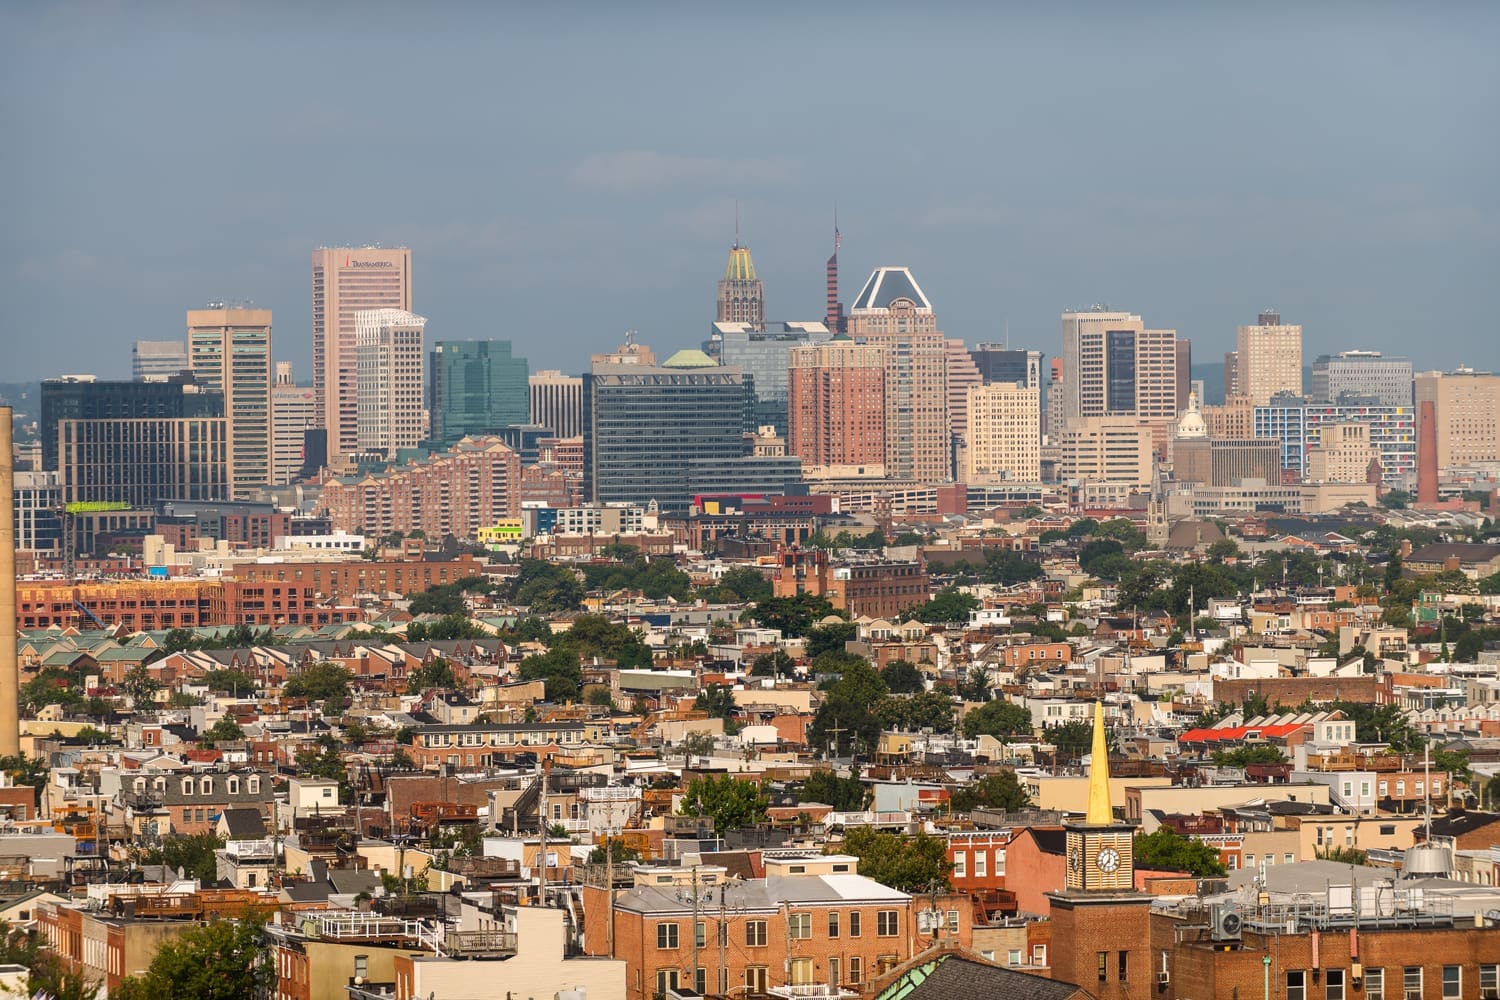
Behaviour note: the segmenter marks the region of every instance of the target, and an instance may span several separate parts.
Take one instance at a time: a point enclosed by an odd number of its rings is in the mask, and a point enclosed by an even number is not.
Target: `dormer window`
[[[194,784],[192,778],[184,778],[181,783],[182,794],[186,796],[191,796],[194,791]]]
[[[250,776],[247,782],[247,789],[249,794],[258,794],[260,791],[260,780],[259,776]]]
[[[211,795],[213,792],[213,782],[212,778],[204,777],[200,783],[200,793],[203,795]]]
[[[239,778],[232,777],[227,780],[227,793],[232,796],[239,794]]]

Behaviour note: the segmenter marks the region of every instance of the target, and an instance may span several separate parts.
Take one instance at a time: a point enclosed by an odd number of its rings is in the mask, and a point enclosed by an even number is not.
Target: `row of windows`
[[[1351,983],[1348,971],[1343,969],[1322,969],[1322,1000],[1348,1000],[1350,985],[1357,991],[1362,987],[1365,1000],[1401,1000],[1405,998],[1426,996],[1424,989],[1425,969],[1421,966],[1405,966],[1400,971],[1398,980],[1396,971],[1377,967],[1363,969],[1363,981]],[[1286,974],[1285,1000],[1313,1000],[1309,983],[1316,983],[1318,979],[1307,970],[1289,970]],[[1463,967],[1459,965],[1443,965],[1440,971],[1440,997],[1444,1000],[1460,1000],[1463,996]],[[1480,995],[1484,997],[1493,996],[1500,988],[1500,964],[1486,964],[1478,967]]]
[[[810,940],[813,935],[813,912],[798,912],[790,914],[788,921],[788,934],[792,940]],[[765,920],[749,920],[744,923],[744,943],[746,947],[766,947],[769,939],[769,923]],[[876,913],[876,937],[898,937],[900,932],[900,910],[881,910]],[[656,947],[663,950],[674,950],[680,947],[679,923],[663,922],[656,925]],[[845,922],[840,911],[830,909],[826,916],[827,937],[834,939],[839,938]],[[862,934],[862,912],[850,911],[847,915],[847,932],[849,937],[858,939]],[[707,946],[707,923],[699,920],[695,925],[695,945],[700,948]],[[728,944],[729,925],[721,922],[718,926],[718,944]],[[956,930],[958,918],[957,911],[950,911],[949,922]]]

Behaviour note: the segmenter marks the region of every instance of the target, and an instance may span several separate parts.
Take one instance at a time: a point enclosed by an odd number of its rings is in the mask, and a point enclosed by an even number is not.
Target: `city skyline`
[[[318,245],[378,243],[411,246],[420,310],[452,339],[507,337],[536,367],[581,372],[586,355],[633,329],[663,349],[695,345],[713,317],[713,287],[734,237],[734,202],[774,319],[817,319],[837,202],[846,285],[889,263],[920,274],[950,338],[1056,351],[1056,315],[1100,301],[1179,331],[1208,360],[1233,347],[1236,325],[1269,308],[1305,326],[1307,357],[1356,348],[1408,354],[1413,333],[1432,332],[1418,368],[1500,367],[1500,356],[1467,317],[1494,267],[1497,194],[1482,165],[1494,160],[1494,136],[1469,124],[1489,117],[1497,72],[1480,45],[1497,13],[1463,4],[1425,18],[1360,7],[1353,44],[1345,7],[1320,8],[1284,23],[1160,6],[1125,12],[1091,8],[1088,18],[1000,11],[932,15],[892,31],[896,10],[799,12],[802,31],[786,32],[782,18],[733,22],[746,52],[769,45],[808,72],[758,78],[726,117],[716,88],[681,88],[682,78],[719,73],[724,16],[710,11],[631,24],[607,8],[573,20],[536,12],[481,15],[465,35],[439,13],[414,25],[392,9],[375,7],[357,29],[358,44],[322,65],[338,10],[315,12],[294,36],[270,13],[227,4],[209,18],[174,19],[171,4],[129,16],[90,5],[85,25],[38,7],[0,14],[12,92],[37,95],[0,111],[20,150],[6,198],[13,236],[0,255],[0,278],[18,324],[37,335],[6,340],[0,359],[17,380],[65,373],[86,355],[105,377],[127,373],[131,342],[177,336],[181,311],[217,297],[245,297],[278,315],[277,359],[313,371],[306,257]],[[831,49],[892,57],[898,44],[949,55],[887,94],[889,113],[915,133],[874,157],[854,151],[852,130],[871,93],[863,78],[818,55]],[[345,84],[359,66],[398,58],[418,68],[413,85],[370,106]],[[288,70],[245,82],[210,70],[264,50]],[[535,78],[549,81],[546,101],[438,101],[440,95],[502,93]],[[169,159],[190,128],[256,135],[243,156],[198,139]],[[362,155],[393,119],[419,159]],[[1270,59],[1297,72],[1224,73],[1222,66]],[[1063,75],[1054,62],[1062,46],[1090,71]],[[1072,157],[1058,151],[1104,139],[1109,152]],[[299,81],[315,66],[332,85],[311,92]],[[1136,68],[1124,76],[1104,70],[1125,50]],[[101,143],[113,152],[109,171],[97,169]],[[1402,73],[1375,55],[1399,50]]]

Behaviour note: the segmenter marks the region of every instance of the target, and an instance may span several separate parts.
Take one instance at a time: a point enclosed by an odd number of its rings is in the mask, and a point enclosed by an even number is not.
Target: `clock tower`
[[[1110,797],[1108,755],[1102,704],[1096,702],[1087,809],[1083,822],[1065,826],[1066,864],[1065,889],[1050,894],[1052,931],[1053,973],[1057,979],[1075,983],[1100,1000],[1148,1000],[1155,995],[1150,943],[1150,896],[1136,891],[1133,853],[1134,827],[1115,820]]]

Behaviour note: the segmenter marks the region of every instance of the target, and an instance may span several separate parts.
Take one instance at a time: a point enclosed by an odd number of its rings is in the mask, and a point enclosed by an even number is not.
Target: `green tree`
[[[436,657],[422,664],[408,675],[408,692],[415,694],[431,688],[453,689],[458,687],[458,681],[449,661],[442,657]]]
[[[459,583],[435,585],[422,592],[408,595],[410,613],[415,616],[433,614],[441,616],[454,615],[463,616],[467,611],[461,580]]]
[[[217,693],[250,693],[256,690],[258,686],[257,681],[241,670],[230,668],[210,671],[204,675],[203,681],[210,691]]]
[[[870,827],[858,827],[847,831],[842,844],[829,846],[827,852],[853,855],[859,858],[859,873],[894,890],[915,894],[934,891],[945,891],[951,888],[952,863],[948,860],[946,839],[920,832],[914,836],[878,831]]]
[[[1161,826],[1150,835],[1137,835],[1134,840],[1134,858],[1138,867],[1174,871],[1184,871],[1198,878],[1220,877],[1228,873],[1225,865],[1221,862],[1217,851],[1201,841],[1181,836],[1166,826]]]
[[[907,614],[910,618],[929,624],[967,623],[971,612],[980,606],[979,599],[952,586],[937,591],[927,603],[911,609]]]
[[[490,635],[484,628],[464,614],[456,613],[446,615],[434,621],[412,623],[407,626],[406,637],[408,642],[429,642],[468,639],[486,638]]]
[[[959,684],[959,694],[963,700],[973,702],[986,702],[990,700],[992,690],[988,673],[982,666],[974,665]]]
[[[851,622],[840,622],[811,628],[806,635],[805,647],[806,655],[811,661],[829,652],[843,652],[847,642],[857,639],[857,626]]]
[[[819,803],[829,805],[836,811],[845,812],[857,811],[864,808],[867,791],[857,772],[847,777],[840,776],[831,770],[818,770],[812,772],[802,783],[797,792],[798,803]]]
[[[773,597],[759,601],[747,612],[750,619],[763,627],[778,629],[788,638],[807,635],[814,622],[835,613],[832,605],[825,596],[800,593],[793,597]]]
[[[1031,807],[1031,800],[1014,772],[1008,770],[985,776],[979,780],[956,788],[951,795],[951,805],[955,812],[968,813],[977,808],[1001,809],[1011,813]]]
[[[141,852],[141,863],[151,865],[164,865],[175,870],[182,870],[187,877],[199,879],[204,885],[211,885],[218,880],[215,852],[224,846],[224,840],[212,832],[189,835],[170,835],[164,838],[159,846]]]
[[[541,560],[522,558],[512,582],[510,597],[515,604],[528,608],[535,615],[545,615],[574,610],[581,605],[585,590],[573,570]]]
[[[1093,533],[1097,537],[1103,539],[1112,539],[1120,542],[1126,551],[1133,552],[1146,547],[1147,540],[1145,532],[1135,526],[1134,522],[1127,518],[1117,518],[1101,523]]]
[[[1216,766],[1241,768],[1254,764],[1273,764],[1285,762],[1286,758],[1280,749],[1273,745],[1264,744],[1253,746],[1243,746],[1228,750],[1215,751],[1212,756],[1213,762]]]
[[[626,862],[641,860],[639,851],[625,846],[624,842],[618,838],[609,841],[609,855],[613,856],[614,864],[622,864]],[[607,859],[604,846],[602,844],[593,848],[587,859],[587,863],[593,865],[603,865]]]
[[[738,601],[752,603],[767,600],[773,596],[773,588],[770,580],[757,569],[747,566],[738,566],[728,569],[718,582],[718,589],[731,592]]]
[[[737,708],[733,690],[729,685],[710,684],[697,695],[694,704],[696,710],[707,712],[710,717],[724,720],[725,733],[733,733],[736,729],[734,719]]]
[[[289,678],[283,687],[283,696],[293,698],[304,698],[310,701],[333,702],[342,702],[347,696],[351,673],[339,664],[328,662],[315,662]]]
[[[545,686],[545,697],[549,702],[562,703],[576,701],[579,696],[582,680],[582,672],[578,655],[571,647],[557,646],[542,654],[535,654],[522,660],[519,669],[520,680],[543,679]]]
[[[350,786],[348,768],[336,744],[331,739],[317,749],[307,748],[297,754],[297,768],[299,773],[306,776],[323,778],[339,782],[339,802],[348,801]]]
[[[753,661],[749,672],[751,676],[782,677],[790,677],[795,675],[795,662],[792,657],[780,649],[757,656]]]
[[[928,729],[938,733],[951,733],[954,728],[954,705],[949,695],[941,691],[924,691],[913,695],[901,695],[882,698],[875,704],[873,711],[883,728],[906,731],[917,731]]]
[[[981,735],[987,735],[1002,739],[1019,735],[1030,736],[1033,730],[1030,712],[1023,707],[1007,701],[997,699],[986,703],[968,712],[963,719],[963,732],[967,738],[974,739]]]
[[[1323,849],[1318,849],[1315,853],[1318,859],[1355,866],[1364,866],[1368,861],[1368,855],[1364,851],[1341,845],[1336,845]]]
[[[894,694],[906,694],[919,692],[925,690],[925,678],[915,665],[905,659],[898,659],[891,662],[879,672],[888,690]]]
[[[213,746],[221,742],[231,742],[243,740],[245,734],[232,715],[225,714],[221,717],[207,730],[201,735],[200,742],[207,746]]]
[[[1044,727],[1042,738],[1053,745],[1060,759],[1066,761],[1077,761],[1092,751],[1092,724],[1081,721],[1070,721]]]
[[[1207,553],[1208,559],[1217,562],[1241,557],[1241,551],[1237,543],[1229,538],[1223,538],[1210,545]]]
[[[24,754],[0,756],[0,771],[7,775],[12,785],[19,786],[26,785],[38,790],[44,789],[49,780],[50,769],[46,760],[38,757],[30,757]]]
[[[621,668],[650,666],[653,658],[650,647],[646,645],[637,631],[626,624],[611,622],[606,616],[595,614],[583,614],[575,618],[570,628],[557,639],[557,648],[569,648],[580,658],[598,657],[605,660],[612,660]]]
[[[139,708],[152,703],[155,695],[162,687],[162,683],[152,676],[144,664],[138,664],[127,671],[120,685],[121,690],[130,700],[133,707]]]
[[[267,995],[276,982],[275,970],[261,941],[263,922],[259,919],[216,921],[187,931],[162,945],[144,975],[125,979],[119,987],[110,991],[111,1000],[236,1000]]]
[[[735,778],[729,775],[714,777],[699,777],[689,782],[678,811],[682,816],[707,816],[713,818],[715,831],[721,835],[727,831],[745,828],[766,822],[769,799],[754,782]]]

